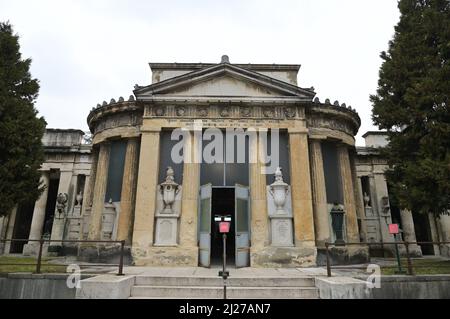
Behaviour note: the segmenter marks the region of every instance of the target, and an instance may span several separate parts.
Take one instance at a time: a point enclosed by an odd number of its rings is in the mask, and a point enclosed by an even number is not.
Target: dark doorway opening
[[[26,202],[19,205],[16,214],[15,222],[13,232],[12,239],[28,239],[29,237],[32,219],[34,207],[35,202]],[[20,242],[12,242],[11,244],[10,253],[23,253],[23,247],[27,242],[22,241]]]
[[[414,225],[416,236],[416,240],[419,242],[432,242],[431,230],[428,217],[427,215],[413,212]],[[418,244],[421,248],[423,255],[434,255],[434,249],[432,244]]]
[[[214,219],[215,216],[232,216],[230,231],[227,235],[226,245],[227,265],[235,266],[235,192],[234,188],[213,188],[212,192],[211,229],[211,266],[218,266],[223,264],[223,239],[222,235],[219,231],[219,225]]]
[[[54,217],[58,189],[59,185],[59,177],[55,178],[51,178],[49,184],[47,201],[46,206],[46,211],[45,215],[44,228],[42,234],[46,237],[50,237],[52,229]]]

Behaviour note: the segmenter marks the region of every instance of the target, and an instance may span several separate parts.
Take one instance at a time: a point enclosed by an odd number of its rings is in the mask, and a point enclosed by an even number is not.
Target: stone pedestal
[[[116,209],[113,203],[111,201],[105,204],[102,216],[101,231],[101,240],[114,240],[114,235],[113,237],[115,227],[115,223],[117,214]]]
[[[177,246],[178,224],[179,215],[166,215],[156,214],[155,238],[155,246]]]
[[[176,246],[178,243],[178,228],[180,213],[182,193],[181,192],[181,186],[174,181],[174,173],[171,167],[168,167],[166,174],[166,179],[159,187],[156,198],[157,198],[155,235],[155,246]]]
[[[87,207],[86,209],[85,207],[84,213],[82,217],[82,231],[81,238],[82,240],[86,240],[88,239],[89,229],[90,222],[91,212],[92,207]]]
[[[58,241],[63,239],[66,228],[66,219],[69,202],[68,201],[68,195],[73,173],[71,169],[70,171],[60,171],[60,179],[58,189],[58,197],[61,196],[66,197],[67,201],[65,203],[63,208],[58,212],[58,198],[57,201],[57,207],[55,212],[51,235],[51,240],[56,240],[56,242],[51,242],[49,248],[49,253],[55,254],[59,253],[62,247],[62,243]]]
[[[72,214],[68,216],[68,226],[67,239],[70,240],[77,240],[80,238],[80,234],[82,225],[81,208],[81,205],[75,205]]]
[[[293,228],[292,217],[287,215],[270,215],[271,227],[271,245],[275,247],[293,247]]]
[[[293,247],[294,243],[291,199],[290,188],[283,180],[281,168],[278,168],[275,174],[275,181],[271,185],[267,186],[267,197],[268,203],[267,203],[271,228],[271,246],[278,247]]]

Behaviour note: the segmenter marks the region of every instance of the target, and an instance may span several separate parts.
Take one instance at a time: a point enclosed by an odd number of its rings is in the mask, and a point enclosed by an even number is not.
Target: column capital
[[[326,140],[327,138],[326,136],[322,135],[316,135],[312,134],[314,135],[309,135],[309,140],[312,141],[321,143],[321,142]]]
[[[163,130],[162,129],[161,127],[153,126],[145,126],[141,127],[140,131],[142,134],[149,133],[159,133]]]
[[[309,130],[307,128],[303,127],[301,128],[288,128],[288,133],[291,134],[308,134],[309,132]]]

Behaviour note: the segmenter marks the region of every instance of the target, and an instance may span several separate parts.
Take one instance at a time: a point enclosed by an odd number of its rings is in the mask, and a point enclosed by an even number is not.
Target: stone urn
[[[286,214],[286,212],[284,208],[286,203],[288,192],[289,194],[289,185],[284,182],[283,179],[282,171],[280,167],[278,167],[275,173],[275,182],[271,184],[269,190],[274,200],[274,203],[276,207],[276,214]]]
[[[162,195],[163,200],[164,208],[162,212],[164,214],[172,214],[173,212],[173,204],[175,203],[176,195],[178,194],[179,190],[179,186],[174,180],[174,172],[172,168],[168,166],[166,173],[166,177],[165,181],[161,184],[160,185],[160,191]]]
[[[369,206],[370,196],[366,193],[364,193],[364,194],[363,198],[365,207],[371,207]]]
[[[114,205],[112,201],[112,199],[111,198],[109,202],[105,204],[102,216],[102,223],[101,227],[102,231],[102,240],[111,240],[113,237],[113,233],[115,224],[116,214],[116,210]]]
[[[335,244],[343,244],[345,243],[344,238],[344,215],[345,213],[341,205],[335,203],[332,208],[330,213],[331,217],[332,224],[332,228],[335,235]]]
[[[76,204],[77,206],[81,205],[83,198],[83,196],[81,192],[79,192],[76,196]]]

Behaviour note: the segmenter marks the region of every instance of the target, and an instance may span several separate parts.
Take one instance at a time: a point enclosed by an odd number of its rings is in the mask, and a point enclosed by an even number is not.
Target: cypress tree
[[[400,0],[398,4],[401,15],[399,23],[395,28],[394,38],[389,43],[388,51],[380,53],[383,61],[380,71],[377,93],[371,96],[373,107],[372,119],[379,128],[387,131],[389,144],[382,152],[391,167],[386,173],[394,197],[400,207],[423,213],[432,212],[436,214],[447,212],[450,208],[450,114],[449,110],[450,88],[450,2],[446,0]]]
[[[19,203],[36,200],[44,188],[39,183],[40,177],[39,169],[44,160],[44,153],[42,139],[45,129],[46,123],[43,117],[39,117],[34,105],[38,95],[39,87],[38,80],[32,78],[29,70],[32,59],[22,59],[18,35],[14,34],[12,26],[8,22],[0,24],[0,216],[8,215],[14,206]]]

